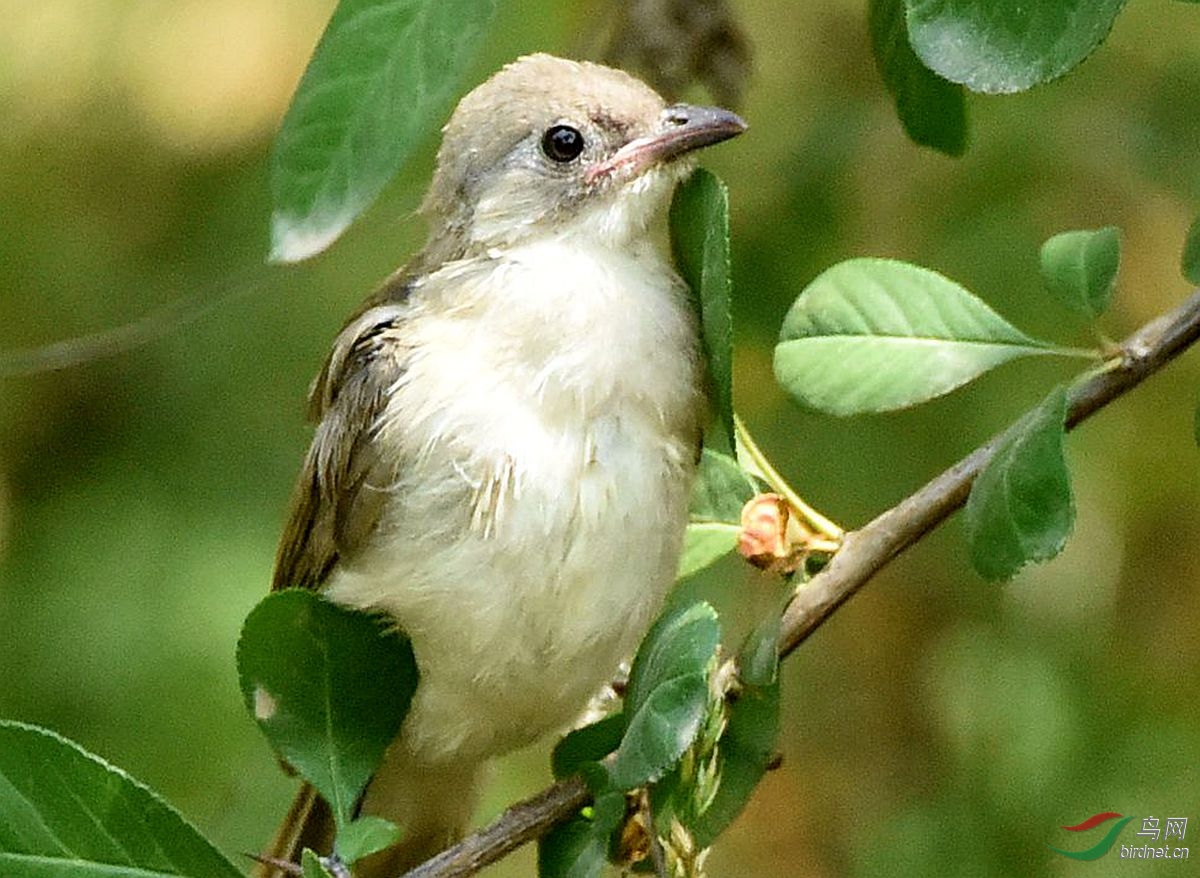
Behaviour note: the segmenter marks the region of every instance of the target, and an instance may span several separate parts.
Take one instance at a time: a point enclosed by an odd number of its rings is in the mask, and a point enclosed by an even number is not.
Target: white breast
[[[512,249],[503,260],[449,266],[423,282],[411,328],[412,360],[381,424],[380,438],[413,464],[390,489],[396,497],[386,539],[352,569],[337,569],[327,588],[335,601],[389,612],[412,638],[423,677],[405,731],[410,747],[427,759],[484,757],[521,745],[571,720],[634,647],[674,580],[697,439],[698,377],[695,328],[682,284],[652,248],[618,252],[599,245],[553,238]]]

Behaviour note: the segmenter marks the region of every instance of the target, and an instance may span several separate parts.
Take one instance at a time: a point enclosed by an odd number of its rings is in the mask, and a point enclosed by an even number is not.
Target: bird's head
[[[502,247],[545,234],[579,234],[619,245],[642,232],[692,166],[684,157],[699,148],[733,137],[747,128],[741,118],[725,110],[681,104],[668,106],[656,92],[632,76],[603,66],[537,54],[514,61],[463,98],[446,126],[433,180],[423,208],[434,224],[433,235],[450,237],[465,249]]]

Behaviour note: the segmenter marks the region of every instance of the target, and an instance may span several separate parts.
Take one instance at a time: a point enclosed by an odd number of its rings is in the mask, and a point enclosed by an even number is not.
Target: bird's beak
[[[586,179],[589,184],[619,172],[628,177],[636,177],[651,166],[663,163],[695,150],[727,140],[744,132],[748,126],[738,115],[720,108],[678,104],[667,108],[661,116],[659,132],[649,136],[634,139],[617,150],[612,156],[588,169]]]

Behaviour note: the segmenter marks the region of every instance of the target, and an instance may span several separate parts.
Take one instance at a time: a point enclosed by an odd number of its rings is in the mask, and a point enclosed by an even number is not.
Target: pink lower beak
[[[742,133],[747,129],[747,125],[738,115],[720,108],[679,104],[667,108],[662,114],[658,133],[630,141],[607,159],[589,168],[585,179],[591,183],[620,171],[636,176],[651,166],[665,162],[692,151],[724,141]]]

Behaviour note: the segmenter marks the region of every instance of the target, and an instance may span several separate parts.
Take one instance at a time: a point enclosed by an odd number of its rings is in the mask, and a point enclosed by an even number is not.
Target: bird
[[[405,721],[359,801],[357,813],[383,816],[404,828],[402,843],[355,866],[360,878],[399,875],[459,839],[468,825],[487,762],[571,724],[631,654],[663,605],[676,573],[707,412],[703,355],[695,309],[668,253],[666,210],[675,187],[694,169],[694,151],[742,134],[747,124],[730,110],[668,102],[624,71],[535,53],[509,63],[461,99],[445,127],[422,210],[430,228],[426,245],[348,318],[310,390],[309,415],[315,426],[278,551],[272,589],[308,588],[345,607],[381,614],[411,641],[420,678]],[[263,859],[297,862],[304,846],[326,855],[334,832],[330,809],[306,783]],[[259,875],[280,874],[261,864]]]

